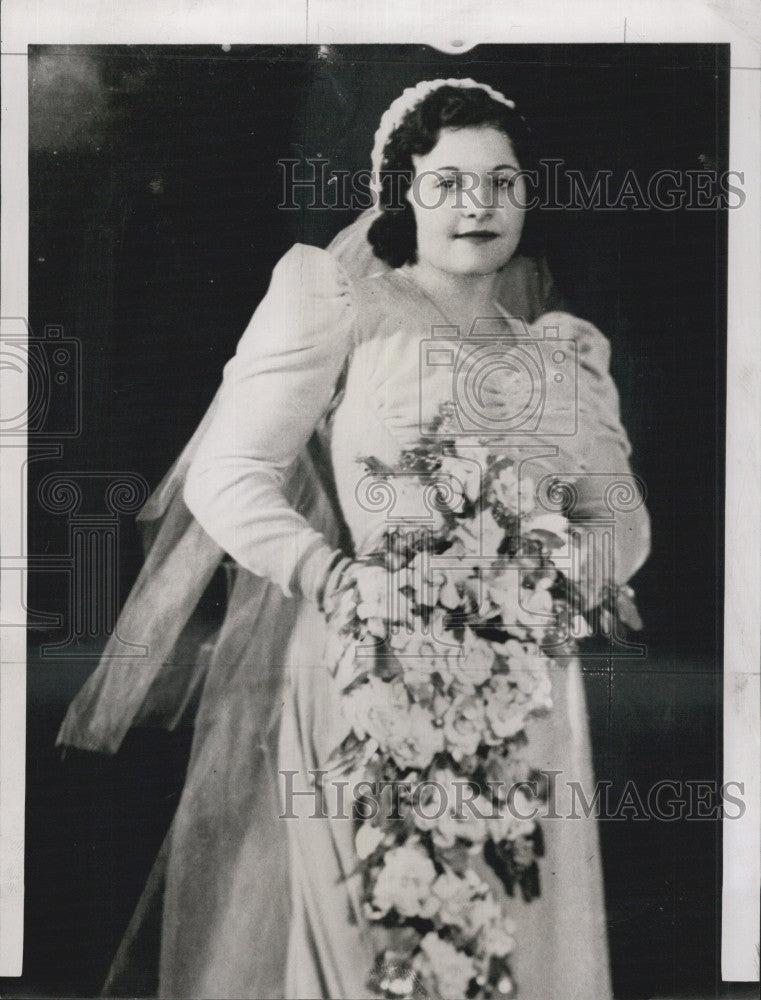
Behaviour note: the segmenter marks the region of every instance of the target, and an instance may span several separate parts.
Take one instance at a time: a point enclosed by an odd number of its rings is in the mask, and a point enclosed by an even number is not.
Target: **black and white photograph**
[[[757,162],[736,156],[737,47],[726,40],[519,41],[453,31],[446,45],[399,39],[243,41],[214,27],[203,41],[30,41],[24,60],[27,136],[24,150],[27,310],[2,307],[4,505],[22,504],[3,532],[5,606],[3,656],[5,705],[25,661],[25,705],[0,717],[21,733],[23,815],[0,843],[23,844],[23,915],[14,931],[0,906],[0,927],[21,959],[0,981],[3,997],[126,997],[309,1000],[745,1000],[758,990],[758,764],[744,762],[758,748],[757,577],[757,528],[758,414],[736,415],[757,382],[735,389],[740,321],[734,290],[754,284],[732,242],[735,220],[758,211]],[[3,289],[14,288],[12,205],[4,184]]]

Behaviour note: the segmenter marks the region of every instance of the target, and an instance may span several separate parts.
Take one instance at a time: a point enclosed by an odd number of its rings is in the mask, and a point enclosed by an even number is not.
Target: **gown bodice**
[[[330,438],[333,471],[342,513],[353,539],[355,551],[366,552],[374,546],[386,525],[400,515],[393,491],[373,489],[379,480],[365,471],[361,459],[372,458],[391,468],[395,465],[403,448],[413,445],[436,414],[438,401],[446,396],[447,380],[444,370],[425,364],[425,353],[436,318],[423,302],[416,302],[413,290],[405,279],[394,274],[385,274],[357,283],[356,290],[363,307],[358,310],[354,339],[343,396],[333,415]]]
[[[384,488],[378,489],[378,476],[368,472],[360,460],[370,457],[393,468],[402,450],[415,444],[439,414],[442,404],[452,404],[459,430],[458,451],[462,454],[488,440],[491,448],[519,462],[521,475],[537,483],[548,475],[572,478],[597,470],[612,474],[628,472],[629,443],[619,419],[617,393],[607,373],[607,340],[590,324],[563,312],[546,313],[532,323],[509,315],[496,301],[491,315],[479,318],[470,330],[459,330],[422,290],[406,266],[352,283],[356,312],[345,390],[331,422],[331,457],[339,501],[357,552],[372,550],[389,523],[431,516],[428,510],[413,511],[403,506],[411,491],[396,488],[402,481],[386,478]],[[485,406],[484,388],[489,384],[500,386],[509,404],[496,419]]]
[[[283,488],[289,471],[332,406],[342,371],[348,367],[344,394],[333,415],[331,453],[338,499],[356,551],[368,551],[395,512],[363,494],[362,457],[373,457],[392,467],[402,449],[417,440],[444,402],[454,401],[471,438],[498,432],[505,452],[526,462],[521,471],[538,483],[543,475],[594,474],[586,479],[598,493],[584,498],[580,515],[604,509],[608,496],[605,476],[630,476],[628,439],[620,422],[617,392],[608,372],[609,343],[590,323],[564,312],[548,312],[529,324],[506,315],[499,304],[467,332],[457,331],[404,267],[355,281],[328,252],[297,244],[276,266],[269,289],[225,370],[218,408],[189,469],[184,494],[189,508],[214,539],[243,567],[278,584],[288,596],[295,589],[308,596],[333,559],[333,546],[293,505]],[[628,550],[616,567],[623,581],[633,574],[647,555],[647,517],[641,504],[622,514],[620,538]],[[488,380],[496,380],[505,398],[516,401],[507,427],[484,424],[483,392]]]

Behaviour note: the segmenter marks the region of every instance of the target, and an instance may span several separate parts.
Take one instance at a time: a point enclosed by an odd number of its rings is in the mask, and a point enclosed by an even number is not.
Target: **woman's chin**
[[[452,273],[465,277],[470,276],[475,277],[484,276],[496,273],[506,266],[510,259],[510,256],[499,255],[487,260],[467,262],[454,266],[449,269]]]
[[[452,265],[451,270],[455,273],[477,276],[490,274],[500,270],[508,263],[514,252],[514,248],[496,247],[485,246],[477,247],[458,247],[452,257]]]
[[[458,241],[454,241],[445,248],[437,247],[430,252],[425,251],[429,248],[417,246],[418,257],[417,264],[458,277],[481,277],[498,272],[506,266],[514,255],[515,247],[512,242],[508,243],[471,245]]]

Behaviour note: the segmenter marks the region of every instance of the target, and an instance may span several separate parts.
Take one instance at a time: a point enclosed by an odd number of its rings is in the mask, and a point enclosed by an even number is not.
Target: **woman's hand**
[[[580,602],[580,611],[587,612],[598,606],[611,582],[611,578],[605,575],[598,538],[592,528],[571,523],[569,527],[571,558],[571,580]]]
[[[616,583],[615,565],[612,561],[618,554],[618,549],[613,551],[610,564],[606,565],[604,542],[591,527],[571,524],[569,530],[571,541],[571,576],[580,604],[580,611],[588,612],[599,607],[599,614],[609,619],[612,614],[633,630],[641,630],[643,626],[634,598],[634,591],[629,585]],[[604,529],[610,541],[609,527]]]
[[[345,602],[346,595],[352,591],[356,583],[356,569],[360,565],[338,551],[335,558],[328,567],[325,575],[317,590],[316,598],[318,606],[329,622],[333,622]]]

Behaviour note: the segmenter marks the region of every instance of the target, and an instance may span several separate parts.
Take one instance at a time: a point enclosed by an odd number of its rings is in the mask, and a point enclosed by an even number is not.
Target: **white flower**
[[[455,760],[460,760],[464,757],[475,753],[481,741],[485,726],[484,703],[480,696],[467,694],[456,697],[443,717],[443,728],[447,746]]]
[[[507,802],[500,805],[498,811],[487,820],[489,835],[496,843],[505,840],[513,840],[522,836],[529,836],[534,830],[536,826],[535,818],[538,812],[537,808],[520,787],[513,787],[510,791]]]
[[[469,930],[474,933],[478,932],[495,921],[501,918],[501,908],[491,893],[487,891],[483,898],[478,898],[473,901],[468,912]]]
[[[499,525],[495,519],[491,509],[487,507],[483,509],[478,509],[474,518],[458,524],[457,528],[452,534],[454,545],[448,550],[447,555],[454,555],[466,559],[473,557],[498,559],[498,550],[505,538],[505,529]]]
[[[404,653],[407,648],[414,640],[415,632],[403,627],[399,628],[393,628],[389,631],[388,640],[389,646],[397,653]]]
[[[408,523],[416,523],[422,527],[424,525],[434,531],[439,531],[444,524],[444,517],[441,511],[429,502],[425,502],[428,484],[424,484],[415,474],[405,472],[393,475],[390,480],[394,496],[393,509],[394,519],[402,520]]]
[[[586,618],[582,615],[575,615],[572,619],[571,623],[572,633],[576,638],[584,638],[588,637],[593,633]]]
[[[405,711],[399,712],[392,723],[388,737],[388,749],[398,767],[402,768],[411,767],[423,768],[428,766],[435,755],[444,749],[444,736],[441,728],[435,726],[433,717],[430,711],[420,704],[413,704]]]
[[[446,848],[454,846],[458,838],[472,844],[482,843],[488,836],[487,819],[493,812],[492,804],[483,796],[475,795],[465,779],[459,778],[448,768],[438,768],[433,771],[429,780],[413,790],[413,815],[415,824],[419,829],[431,831],[434,842],[440,847]]]
[[[435,981],[438,993],[442,1000],[463,1000],[468,990],[470,982],[477,973],[471,958],[459,950],[451,943],[442,939],[435,932],[430,932],[421,940],[422,960],[419,964],[424,975],[431,976]]]
[[[433,834],[434,841],[444,846],[453,846],[457,838],[472,844],[482,843],[488,836],[487,818],[493,811],[492,805],[484,796],[478,795],[473,797],[468,789],[458,804],[456,796],[450,809],[445,813]]]
[[[404,682],[416,700],[430,702],[435,696],[434,682],[437,675],[441,679],[440,684],[448,685],[451,681],[453,665],[459,653],[459,646],[447,645],[437,642],[433,634],[423,634],[418,624],[418,630],[408,637],[398,657],[403,669]]]
[[[433,888],[433,892],[438,901],[437,916],[445,924],[464,929],[474,926],[471,913],[478,894],[483,891],[484,885],[472,869],[467,869],[463,878],[458,875],[449,868],[437,878]]]
[[[513,669],[516,667],[516,662],[527,656],[526,648],[522,642],[512,638],[500,646],[500,653],[502,657],[508,661]],[[529,646],[530,649],[536,649],[536,647]]]
[[[389,574],[383,567],[371,565],[357,567],[355,574],[356,588],[358,596],[356,612],[360,620],[367,622],[368,628],[371,633],[380,637],[385,636],[386,628],[385,623],[390,619],[389,608]]]
[[[524,516],[535,508],[535,483],[530,477],[524,476],[519,478],[513,465],[502,469],[499,474],[492,482],[489,496],[502,504],[511,514]]]
[[[455,512],[462,510],[465,499],[475,503],[481,493],[482,470],[477,461],[467,458],[444,456],[438,474],[442,479],[447,478],[447,486],[452,490],[452,497],[446,505],[450,509]]]
[[[506,653],[508,660],[510,678],[527,701],[530,709],[552,708],[552,686],[548,668],[549,660],[540,651],[537,646],[530,644],[525,648],[518,643],[506,643]]]
[[[344,716],[353,727],[357,736],[361,739],[368,735],[375,739],[385,750],[387,746],[400,712],[405,712],[409,705],[409,698],[403,684],[397,680],[388,683],[371,674],[367,680],[343,696],[341,705]]]
[[[388,851],[385,855],[373,889],[372,904],[378,915],[383,916],[394,908],[402,917],[431,916],[438,905],[430,890],[437,876],[432,861],[420,845],[407,843]]]
[[[526,632],[521,626],[521,620],[522,611],[520,603],[521,598],[520,571],[516,568],[510,568],[501,572],[490,574],[487,580],[486,589],[488,597],[499,610],[503,625],[508,631],[522,635]]]
[[[495,654],[491,644],[475,635],[472,630],[466,629],[461,655],[452,658],[450,662],[450,672],[454,681],[467,689],[482,684],[491,676],[495,661]]]
[[[433,569],[431,565],[431,554],[421,552],[416,554],[407,568],[407,583],[413,587],[417,604],[432,607],[436,605],[442,587],[446,581],[446,576],[442,571]]]
[[[549,588],[554,580],[554,576],[548,575],[537,580],[533,589],[522,586],[521,580],[522,570],[511,567],[491,575],[487,582],[487,593],[489,598],[500,611],[501,617],[506,630],[521,637],[526,636],[526,627],[547,628],[554,620],[552,615],[553,603]]]
[[[512,920],[506,919],[504,920],[497,920],[484,927],[479,939],[479,949],[485,956],[505,957],[513,952],[516,943],[514,937],[515,925]]]
[[[485,475],[494,456],[493,450],[483,443],[483,438],[481,444],[474,446],[472,438],[468,436],[455,441],[455,450],[457,454],[466,458],[472,462],[476,463],[481,471],[482,479]]]
[[[371,855],[382,841],[384,836],[383,832],[378,826],[374,826],[368,822],[364,822],[357,831],[355,837],[355,846],[357,855],[360,860],[364,860]]]
[[[528,616],[544,616],[552,614],[553,604],[551,595],[547,589],[543,587],[536,587],[532,590],[529,590],[525,595],[523,602],[523,607]]]
[[[485,694],[485,715],[493,735],[498,742],[516,735],[525,727],[526,711],[524,699],[519,699],[516,687],[509,675],[499,674],[491,678]]]
[[[564,560],[570,560],[571,553],[570,549],[571,539],[568,520],[562,515],[555,513],[545,513],[545,514],[533,516],[525,520],[522,525],[522,531],[527,534],[536,531],[546,532],[555,537],[556,541],[546,543],[553,551],[552,557],[554,562]]]
[[[439,593],[439,603],[445,608],[449,610],[454,610],[460,607],[463,602],[461,591],[467,581],[471,576],[471,570],[453,570],[449,569],[444,574],[444,582]]]

